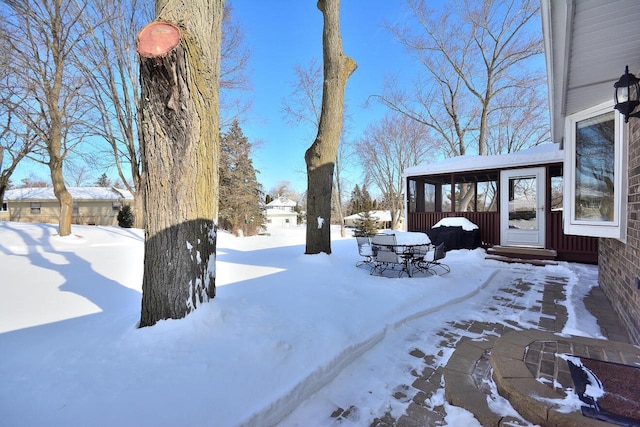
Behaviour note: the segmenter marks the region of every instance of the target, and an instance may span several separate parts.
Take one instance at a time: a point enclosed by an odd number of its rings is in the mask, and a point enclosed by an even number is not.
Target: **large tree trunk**
[[[318,0],[317,7],[323,14],[323,49],[324,75],[322,107],[317,137],[305,154],[308,181],[307,194],[306,254],[331,253],[330,229],[331,209],[331,201],[334,166],[343,123],[343,112],[344,92],[348,78],[356,69],[356,62],[343,53],[339,22],[340,0]]]
[[[136,190],[134,198],[133,206],[134,218],[134,222],[133,226],[136,228],[145,228],[144,217],[144,198],[142,188],[140,184],[136,186]]]
[[[73,208],[73,200],[71,195],[67,189],[64,182],[62,166],[62,159],[51,152],[49,161],[50,171],[54,193],[60,204],[59,227],[59,236],[67,236],[71,234],[71,227]]]
[[[62,130],[61,119],[59,111],[50,107],[51,123],[49,139],[47,146],[49,157],[49,167],[54,193],[59,202],[60,207],[59,222],[59,236],[67,236],[71,234],[71,227],[73,208],[73,202],[71,194],[68,191],[64,182],[63,169],[63,159],[61,155],[62,149]],[[58,99],[57,90],[52,99]]]
[[[169,25],[143,29],[138,36],[138,50],[141,55],[141,110],[143,182],[145,229],[145,248],[141,327],[153,325],[159,320],[169,318],[181,318],[215,296],[215,261],[218,190],[218,100],[221,28],[224,0],[193,0],[186,2],[175,0],[158,0],[156,4],[158,20],[180,23],[178,44],[173,46],[162,45],[163,34],[171,33]],[[159,46],[143,51],[147,42],[152,44],[160,40]]]

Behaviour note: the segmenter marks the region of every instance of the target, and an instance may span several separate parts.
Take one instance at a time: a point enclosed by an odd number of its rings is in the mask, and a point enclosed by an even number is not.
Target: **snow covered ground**
[[[396,385],[404,382],[413,362],[398,357],[457,313],[473,313],[474,301],[484,298],[518,274],[534,279],[556,271],[571,278],[567,332],[600,338],[599,328],[581,304],[581,296],[596,284],[597,267],[581,266],[528,267],[519,271],[496,261],[485,260],[483,250],[448,252],[446,260],[453,271],[444,277],[393,278],[370,276],[368,269],[354,267],[359,258],[355,238],[341,238],[335,229],[331,255],[304,255],[304,228],[273,229],[271,235],[240,238],[221,232],[218,238],[217,271],[217,298],[182,320],[166,320],[150,328],[136,329],[140,313],[143,248],[143,231],[110,227],[73,226],[74,236],[59,238],[55,225],[0,222],[0,424],[10,426],[139,426],[331,425],[330,415],[337,404],[359,404],[360,414],[354,425],[369,425],[372,419],[388,411],[397,416],[402,409],[388,399]],[[470,414],[450,408],[449,425],[468,425]],[[476,318],[497,319],[494,315],[475,313]]]

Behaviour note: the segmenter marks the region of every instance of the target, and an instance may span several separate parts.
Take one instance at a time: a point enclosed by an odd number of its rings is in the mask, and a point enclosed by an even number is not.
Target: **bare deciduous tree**
[[[388,115],[378,124],[372,124],[365,130],[364,135],[356,144],[356,150],[362,166],[367,175],[379,189],[391,212],[392,222],[392,228],[397,229],[399,225],[399,220],[402,215],[404,206],[404,199],[403,195],[404,185],[402,174],[407,167],[414,166],[427,160],[428,154],[439,148],[437,143],[430,139],[426,127],[422,124],[403,115],[397,114],[395,115]]]
[[[96,151],[101,152],[99,169],[103,169],[114,164],[120,179],[134,198],[134,226],[143,228],[143,198],[140,191],[142,178],[139,144],[138,113],[140,96],[139,89],[139,65],[135,47],[135,36],[145,22],[153,17],[151,4],[145,1],[133,0],[125,2],[117,0],[104,0],[91,3],[91,8],[82,16],[82,25],[87,31],[91,47],[84,54],[83,66],[90,76],[89,83],[93,93],[87,100],[97,113],[97,120],[91,125],[91,133],[107,143],[108,152],[101,146],[95,147]]]
[[[491,0],[480,2],[461,0],[447,4],[441,13],[430,10],[425,0],[407,0],[415,25],[399,24],[388,27],[411,55],[425,67],[410,90],[402,89],[393,78],[387,81],[384,95],[377,97],[388,107],[426,125],[445,142],[444,151],[447,156],[465,155],[468,148],[482,155],[508,148],[496,146],[494,138],[489,139],[490,131],[498,126],[515,128],[522,118],[523,111],[544,108],[540,103],[513,102],[519,99],[536,99],[544,88],[544,68],[533,60],[543,52],[541,36],[535,20],[539,11],[539,3],[534,0]],[[548,121],[538,111],[528,117],[530,131],[521,133],[518,138],[528,138],[524,144],[534,146],[548,131]]]
[[[33,144],[29,138],[17,138],[16,121],[14,107],[21,101],[16,98],[14,77],[11,69],[10,52],[8,38],[8,34],[5,33],[6,25],[2,16],[0,16],[0,205],[2,204],[5,191],[8,187],[11,176],[17,167],[20,161],[31,151]]]
[[[31,138],[41,149],[35,151],[41,161],[49,166],[54,193],[60,202],[59,235],[65,236],[70,234],[73,202],[64,182],[63,167],[65,160],[83,139],[86,126],[83,122],[90,113],[83,97],[86,86],[86,75],[81,72],[77,55],[79,46],[86,36],[79,22],[88,2],[80,0],[36,0],[30,1],[2,0],[8,8],[9,16],[7,20],[12,64],[16,73],[16,90],[24,100],[13,111],[27,130],[18,137]]]
[[[153,325],[160,319],[181,318],[215,296],[215,259],[218,206],[219,108],[218,99],[220,72],[221,29],[224,10],[224,0],[156,0],[156,27],[146,27],[138,34],[138,51],[140,55],[141,97],[140,117],[142,140],[141,146],[144,176],[143,183],[145,198],[145,247],[141,327]]]
[[[340,0],[319,0],[317,6],[323,14],[323,56],[324,72],[322,106],[317,136],[314,142],[306,151],[305,158],[307,169],[307,205],[306,254],[316,254],[322,252],[331,254],[330,226],[331,210],[331,201],[334,167],[336,161],[339,142],[342,134],[344,94],[347,80],[357,67],[355,61],[343,53],[339,22]]]
[[[289,121],[294,125],[307,124],[317,130],[320,119],[322,102],[322,87],[323,71],[321,66],[316,60],[312,60],[307,69],[297,64],[294,70],[296,79],[293,83],[293,89],[290,96],[282,100],[282,110]],[[342,192],[343,183],[341,177],[342,168],[348,155],[347,146],[344,142],[344,138],[346,127],[343,125],[341,140],[337,153],[335,165],[335,173],[333,191],[335,208],[341,228],[342,237],[346,236],[343,207]]]
[[[251,90],[251,83],[247,73],[251,53],[245,44],[245,36],[242,26],[234,19],[232,4],[226,3],[222,26],[222,31],[220,85],[220,128],[227,128],[236,120],[240,121],[250,108],[250,103],[240,98],[236,93]]]
[[[135,48],[135,35],[153,16],[152,3],[138,0],[123,2],[119,0],[105,0],[91,3],[91,10],[83,16],[83,25],[90,30],[92,49],[87,50],[85,63],[93,77],[90,82],[93,90],[91,105],[100,113],[92,132],[108,143],[109,151],[102,156],[101,169],[115,165],[119,178],[134,197],[135,227],[143,227],[143,195],[141,189],[142,173],[139,143],[138,113],[140,96],[139,91],[139,63]],[[250,88],[246,72],[250,52],[244,45],[244,35],[238,23],[233,20],[231,7],[227,7],[224,14],[220,80],[221,88],[220,110],[224,112],[219,127],[224,128],[249,108],[236,98],[235,93]],[[95,150],[104,151],[101,145]]]
[[[289,123],[296,125],[303,123],[317,129],[320,118],[322,107],[322,102],[323,74],[322,65],[317,60],[313,59],[306,68],[298,64],[294,68],[295,79],[292,83],[292,90],[289,96],[282,99],[282,111]]]

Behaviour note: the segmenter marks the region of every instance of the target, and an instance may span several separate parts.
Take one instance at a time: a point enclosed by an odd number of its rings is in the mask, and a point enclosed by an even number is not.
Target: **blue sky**
[[[304,159],[304,151],[314,140],[317,130],[307,125],[290,126],[281,111],[283,99],[291,93],[295,79],[294,68],[297,64],[306,69],[314,57],[322,65],[322,13],[317,9],[315,0],[228,0],[232,6],[234,19],[241,25],[245,36],[245,43],[250,50],[249,75],[253,90],[244,94],[252,102],[252,109],[241,124],[243,132],[252,142],[260,140],[260,147],[253,154],[254,165],[259,172],[258,179],[267,192],[281,181],[289,181],[293,189],[300,193],[306,191],[306,167]],[[358,68],[348,81],[345,98],[351,118],[349,140],[357,139],[368,124],[381,118],[386,112],[385,108],[374,102],[366,109],[363,105],[371,94],[381,94],[385,74],[394,73],[409,77],[410,61],[400,46],[383,26],[384,22],[394,23],[402,17],[404,2],[395,0],[341,0],[341,31],[343,38],[343,51],[357,62]],[[14,185],[19,185],[22,178],[29,177],[50,181],[49,172],[46,166],[25,159],[11,178]],[[347,173],[345,185],[347,191],[362,180],[362,175],[355,162]],[[90,170],[83,185],[92,185],[104,170]],[[114,180],[118,177],[114,170],[106,173]],[[72,177],[67,185],[75,185]]]
[[[249,68],[254,90],[248,94],[253,103],[248,122],[242,124],[243,133],[252,141],[262,140],[262,145],[253,155],[254,165],[260,172],[258,178],[267,192],[279,181],[287,180],[298,193],[306,190],[306,168],[303,154],[315,138],[316,130],[304,125],[297,127],[288,125],[282,112],[282,100],[292,92],[292,83],[295,79],[294,68],[297,63],[305,69],[314,57],[321,65],[322,53],[322,15],[313,0],[302,1],[276,0],[268,2],[237,0],[232,2],[234,17],[242,26],[251,55]],[[368,124],[382,117],[387,110],[372,102],[367,109],[364,105],[369,95],[382,93],[384,74],[398,73],[408,78],[409,60],[402,48],[383,26],[384,21],[392,23],[403,17],[403,2],[384,0],[342,0],[341,5],[341,28],[344,52],[358,62],[358,68],[347,83],[346,100],[351,118],[349,139],[357,139]],[[356,166],[350,170],[347,186],[348,190],[362,178]]]

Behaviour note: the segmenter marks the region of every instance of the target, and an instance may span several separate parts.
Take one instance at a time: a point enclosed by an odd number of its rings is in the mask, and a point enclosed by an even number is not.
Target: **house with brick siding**
[[[640,118],[630,117],[628,122],[614,107],[614,85],[624,73],[627,66],[630,73],[640,76],[640,2],[621,0],[541,0],[541,10],[549,93],[552,142],[560,144],[564,152],[564,187],[563,232],[569,235],[598,237],[599,284],[626,327],[633,341],[640,345]]]

